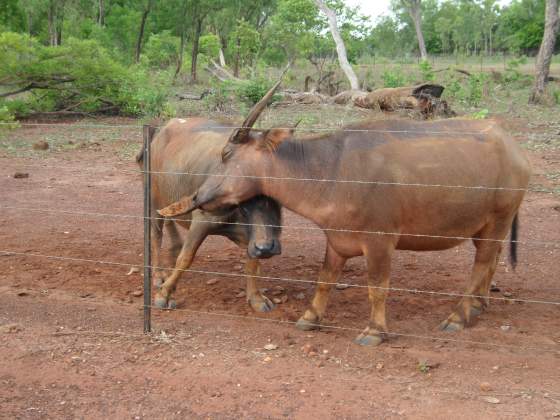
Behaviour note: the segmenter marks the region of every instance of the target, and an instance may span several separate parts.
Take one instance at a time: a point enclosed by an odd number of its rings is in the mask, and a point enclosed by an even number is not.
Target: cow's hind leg
[[[396,245],[392,241],[377,241],[366,248],[365,254],[367,262],[368,278],[368,295],[371,308],[370,318],[368,327],[356,338],[355,343],[362,345],[375,346],[380,344],[384,341],[387,332],[386,317],[386,297],[388,292],[391,267],[391,258]]]
[[[296,327],[301,330],[307,331],[308,330],[318,329],[325,312],[330,291],[332,287],[337,281],[346,261],[345,257],[341,256],[328,245],[324,263],[319,275],[313,300],[311,306],[297,322]]]
[[[173,309],[176,305],[175,301],[172,299],[172,295],[176,288],[177,281],[184,272],[190,267],[198,249],[201,244],[208,235],[208,228],[206,224],[202,223],[193,223],[185,236],[182,248],[173,270],[160,287],[156,294],[155,301],[155,305],[161,308],[168,308]]]
[[[257,277],[261,275],[260,264],[258,260],[254,259],[248,259],[245,266],[245,273],[250,277],[247,277],[246,291],[247,301],[255,312],[268,312],[275,308],[272,301],[258,290],[257,285]]]
[[[502,223],[497,227],[493,225],[484,228],[477,237],[473,239],[476,249],[475,261],[471,275],[471,279],[470,284],[465,293],[466,296],[462,297],[455,310],[445,321],[440,324],[440,329],[447,331],[455,331],[460,330],[472,324],[477,316],[480,315],[487,305],[491,282],[498,262],[502,246],[501,242],[507,234],[509,226]]]

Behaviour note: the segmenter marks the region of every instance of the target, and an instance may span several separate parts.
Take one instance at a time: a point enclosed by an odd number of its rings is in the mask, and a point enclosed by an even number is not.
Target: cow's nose
[[[271,257],[280,253],[280,245],[278,241],[274,240],[268,241],[256,241],[249,249],[249,255],[254,258],[267,258]]]

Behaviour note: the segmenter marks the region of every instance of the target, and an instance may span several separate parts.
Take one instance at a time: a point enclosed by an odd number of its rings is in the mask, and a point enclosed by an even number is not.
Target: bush
[[[427,60],[423,60],[419,63],[419,68],[424,82],[425,81],[433,81],[435,80],[435,76],[431,63]]]
[[[5,101],[5,105],[18,117],[32,112],[59,111],[136,115],[145,114],[156,115],[164,109],[167,92],[161,77],[151,77],[139,66],[127,68],[114,60],[107,51],[94,40],[80,40],[68,38],[63,46],[49,47],[39,44],[33,37],[8,32],[0,34],[0,89],[9,92],[31,92],[31,95],[10,95],[15,101]]]
[[[151,35],[145,46],[143,54],[143,58],[150,67],[164,69],[172,65],[176,65],[179,57],[179,52],[180,40],[178,37],[171,35],[170,31],[163,31],[158,34]]]
[[[394,88],[398,87],[405,86],[406,82],[405,77],[402,73],[400,69],[396,69],[392,70],[386,70],[381,76],[385,87],[390,88]]]
[[[489,76],[485,73],[475,73],[469,76],[464,99],[466,103],[472,106],[478,106],[483,98],[484,88],[486,82]]]
[[[211,92],[205,99],[208,110],[215,111],[225,112],[233,109],[233,104],[241,102],[241,106],[252,106],[258,102],[268,91],[272,84],[267,80],[262,78],[257,78],[253,80],[241,81],[229,81],[219,82],[213,85]],[[276,101],[280,99],[280,95],[273,95],[272,102]]]

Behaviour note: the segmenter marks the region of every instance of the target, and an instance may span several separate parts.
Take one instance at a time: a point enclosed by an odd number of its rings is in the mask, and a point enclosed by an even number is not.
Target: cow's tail
[[[517,242],[518,236],[518,214],[516,214],[513,220],[511,229],[510,242],[510,263],[513,269],[515,270],[517,263],[517,248],[518,240]]]

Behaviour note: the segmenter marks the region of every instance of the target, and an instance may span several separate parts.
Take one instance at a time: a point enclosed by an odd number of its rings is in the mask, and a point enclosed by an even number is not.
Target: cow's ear
[[[156,211],[162,216],[167,217],[174,217],[188,213],[192,211],[196,208],[194,197],[196,197],[196,193],[190,196],[186,196],[182,197],[179,201],[173,203],[164,208]]]
[[[288,128],[273,128],[262,133],[262,137],[258,144],[260,149],[267,150],[273,153],[277,151],[283,141],[292,137],[293,135],[294,129]]]

